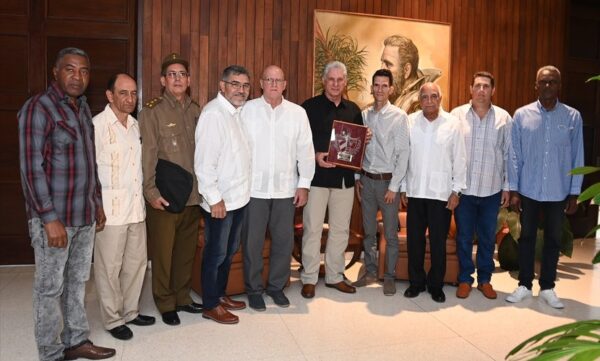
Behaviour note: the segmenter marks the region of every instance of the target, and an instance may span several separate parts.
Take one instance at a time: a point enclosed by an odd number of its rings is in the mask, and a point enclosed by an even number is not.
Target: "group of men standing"
[[[428,81],[419,87],[418,97],[421,110],[408,115],[389,101],[395,85],[391,70],[380,69],[372,76],[373,105],[361,112],[357,105],[342,96],[348,82],[345,64],[335,61],[326,65],[323,76],[324,93],[297,105],[282,97],[287,85],[283,70],[271,64],[261,74],[262,97],[247,102],[251,85],[249,72],[240,65],[227,66],[221,76],[218,95],[202,109],[187,94],[191,81],[189,63],[174,52],[165,58],[161,67],[162,96],[149,101],[136,119],[131,116],[137,103],[137,82],[126,73],[115,74],[108,82],[106,93],[109,105],[93,119],[84,94],[89,82],[90,65],[87,53],[74,47],[60,50],[53,70],[55,80],[46,91],[28,100],[19,113],[20,165],[36,268],[34,291],[34,327],[40,360],[101,359],[113,356],[116,350],[92,345],[84,305],[85,283],[89,278],[93,250],[94,272],[104,328],[119,340],[131,339],[134,333],[127,325],[146,326],[156,323],[153,317],[139,314],[139,299],[146,269],[146,228],[152,264],[152,293],[163,322],[171,326],[181,324],[177,312],[202,313],[202,317],[226,324],[240,322],[233,312],[247,305],[225,295],[232,258],[241,245],[244,259],[244,280],[250,308],[265,311],[264,292],[281,308],[291,304],[283,291],[289,279],[295,208],[303,207],[301,295],[306,298],[314,297],[319,272],[321,240],[325,215],[329,226],[325,255],[325,285],[343,293],[356,293],[356,288],[376,282],[376,213],[381,209],[387,246],[383,293],[395,295],[395,269],[398,256],[398,205],[406,206],[410,285],[403,295],[414,298],[427,289],[433,300],[444,303],[445,244],[453,210],[457,221],[460,268],[458,298],[469,296],[475,268],[472,258],[473,235],[478,234],[477,287],[487,298],[497,298],[490,281],[493,264],[495,221],[499,207],[510,205],[522,214],[523,232],[519,247],[520,274],[518,287],[506,300],[515,303],[531,295],[535,235],[540,211],[544,213],[545,239],[539,295],[553,307],[564,307],[553,291],[563,211],[574,212],[582,178],[567,173],[583,161],[581,118],[577,111],[559,102],[560,72],[552,66],[542,67],[536,77],[539,100],[516,111],[514,121],[508,113],[490,102],[495,89],[494,77],[485,71],[474,74],[471,86],[472,101],[447,113],[441,107],[442,93],[437,85]],[[334,119],[368,126],[365,157],[360,174],[327,161],[327,153]],[[344,277],[345,255],[355,191],[363,209],[365,273],[351,286]],[[202,217],[205,229],[201,278],[203,304],[195,303],[190,296],[192,266]],[[262,252],[268,228],[271,240],[268,278],[264,284]],[[428,274],[424,269],[425,238],[428,232],[432,264]]]

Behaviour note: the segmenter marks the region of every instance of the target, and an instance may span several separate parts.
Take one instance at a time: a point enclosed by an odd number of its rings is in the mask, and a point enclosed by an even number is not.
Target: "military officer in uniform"
[[[139,119],[142,142],[143,189],[146,202],[148,233],[150,244],[152,267],[152,290],[155,303],[162,316],[163,322],[169,325],[177,325],[181,322],[176,312],[181,311],[200,314],[202,306],[194,302],[190,295],[192,265],[197,244],[200,214],[200,200],[193,166],[195,142],[194,137],[197,120],[200,113],[200,106],[190,98],[187,92],[190,84],[189,62],[176,53],[172,53],[165,58],[162,64],[160,82],[163,87],[162,96],[149,101],[139,115]],[[186,177],[190,177],[190,188],[176,199],[166,196],[165,188],[177,188],[174,183],[178,177],[169,178],[160,186],[157,181],[157,164],[166,162],[180,171]],[[181,207],[175,207],[175,203],[181,203]]]

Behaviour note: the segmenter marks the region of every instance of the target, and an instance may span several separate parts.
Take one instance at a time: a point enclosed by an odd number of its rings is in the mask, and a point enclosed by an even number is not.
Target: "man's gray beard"
[[[392,104],[396,101],[402,92],[404,88],[405,83],[405,79],[399,74],[395,73],[393,74],[394,84],[394,92],[390,95],[389,100]]]

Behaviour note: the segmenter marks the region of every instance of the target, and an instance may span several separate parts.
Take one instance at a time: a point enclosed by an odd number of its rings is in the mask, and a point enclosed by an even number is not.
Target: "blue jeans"
[[[205,221],[205,244],[201,269],[202,297],[205,309],[213,309],[219,305],[219,298],[225,296],[225,292],[229,275],[231,263],[233,256],[238,250],[240,246],[240,242],[241,230],[245,215],[246,206],[232,211],[227,211],[225,218],[220,219],[212,217],[210,213],[202,211]]]
[[[541,214],[543,214],[544,244],[542,253],[541,268],[539,279],[539,283],[541,290],[551,289],[555,287],[556,271],[560,251],[562,231],[565,215],[564,213],[566,201],[542,202],[531,199],[521,195],[521,203],[522,211],[520,216],[520,220],[522,228],[519,243],[519,284],[531,290],[534,277],[534,272],[535,250],[537,234],[537,229]]]
[[[76,227],[66,227],[68,243],[66,248],[49,247],[44,225],[40,218],[29,219],[29,230],[32,246],[34,250],[36,271],[34,279],[33,300],[33,308],[34,330],[40,361],[62,359],[64,349],[80,345],[87,340],[89,333],[89,327],[84,305],[85,283],[89,279],[95,231],[95,223],[86,226]]]
[[[459,205],[455,211],[455,215],[457,226],[457,252],[459,260],[460,269],[458,279],[459,283],[467,283],[472,284],[475,279],[471,276],[475,270],[475,266],[472,259],[473,241],[476,233],[478,243],[476,259],[477,265],[477,280],[478,284],[490,283],[491,275],[495,267],[493,260],[495,245],[495,237],[497,221],[501,198],[501,191],[493,195],[485,197],[481,197],[466,195],[461,196]]]

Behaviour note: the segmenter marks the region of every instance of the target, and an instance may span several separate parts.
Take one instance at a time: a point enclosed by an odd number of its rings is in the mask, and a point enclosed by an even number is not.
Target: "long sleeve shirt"
[[[362,167],[366,172],[378,174],[387,173],[392,173],[392,178],[389,184],[388,189],[393,192],[398,192],[400,188],[401,182],[405,176],[408,164],[409,150],[409,143],[408,122],[406,113],[399,108],[393,105],[389,102],[381,109],[377,112],[372,105],[362,112],[363,123],[370,128],[372,132],[372,139],[366,146]]]
[[[104,110],[93,118],[94,127],[97,167],[99,177],[102,187],[103,202],[107,225],[122,225],[141,222],[145,220],[145,207],[142,187],[141,142],[139,127],[136,119],[129,114],[127,118],[127,128],[120,123],[112,109],[108,104]]]
[[[194,134],[200,109],[199,105],[192,101],[187,95],[182,103],[178,102],[173,95],[166,90],[161,97],[153,99],[147,103],[138,116],[142,141],[142,160],[144,197],[151,202],[162,196],[156,185],[156,166],[159,158],[176,164],[194,175],[194,153],[195,147]],[[200,196],[197,190],[197,179],[193,176],[193,188],[187,201],[186,206],[198,205],[200,201]]]
[[[447,201],[452,192],[460,192],[466,188],[466,165],[464,139],[460,131],[458,121],[455,117],[440,109],[438,117],[431,122],[423,116],[422,110],[409,115],[410,151],[406,181],[406,185],[401,188],[406,189],[407,197],[422,198]]]
[[[465,141],[467,169],[467,187],[462,193],[479,197],[486,197],[497,193],[502,190],[509,191],[508,176],[508,162],[510,143],[510,131],[512,123],[512,117],[502,108],[492,105],[484,117],[480,119],[470,103],[459,106],[450,113],[458,118]]]
[[[580,194],[583,176],[579,175],[572,176],[568,173],[574,168],[583,166],[584,154],[583,148],[582,119],[580,113],[575,109],[557,101],[555,107],[549,111],[544,108],[538,100],[518,109],[514,115],[514,123],[512,128],[511,161],[509,172],[510,189],[537,201],[562,201],[569,195],[576,195]]]
[[[251,155],[246,136],[243,131],[240,116],[240,109],[233,106],[220,92],[216,98],[206,104],[199,118],[195,136],[197,146],[195,151],[194,166],[198,181],[198,188],[203,197],[201,205],[204,210],[210,213],[210,206],[214,205],[223,200],[227,211],[238,209],[246,205],[250,198]]]
[[[310,124],[315,152],[328,152],[334,119],[356,124],[363,125],[361,113],[357,105],[349,100],[343,99],[337,106],[323,94],[321,94],[305,101],[302,106],[306,111]],[[316,164],[314,177],[311,186],[330,188],[354,187],[354,171],[343,167],[327,168],[323,168]]]
[[[274,108],[261,97],[247,102],[243,107],[240,115],[245,133],[247,137],[252,156],[252,166],[251,197],[265,199],[293,197],[297,188],[309,188],[315,171],[315,156],[310,127],[305,110],[298,105],[283,99],[281,104]]]
[[[80,96],[77,100],[77,108],[71,104],[69,98],[56,83],[52,83],[45,92],[31,98],[24,104],[18,115],[19,131],[20,171],[28,218],[41,218],[44,223],[60,220],[65,227],[75,227],[89,225],[95,221],[96,209],[103,206],[100,185],[97,175],[94,144],[94,134],[91,113],[85,96]]]

